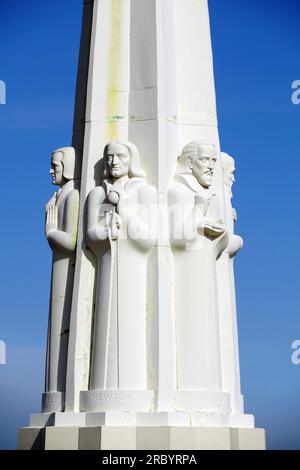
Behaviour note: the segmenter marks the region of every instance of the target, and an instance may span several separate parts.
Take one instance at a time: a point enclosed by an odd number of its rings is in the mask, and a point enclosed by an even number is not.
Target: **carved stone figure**
[[[152,392],[147,392],[146,325],[147,297],[147,265],[148,255],[156,240],[156,189],[146,183],[144,173],[140,166],[138,149],[132,143],[115,141],[109,143],[104,149],[104,172],[102,185],[95,188],[89,194],[87,204],[87,243],[97,258],[98,264],[92,357],[90,379],[90,391],[110,391],[110,394],[82,392],[81,408],[106,410],[127,408],[149,410],[152,400]]]
[[[65,226],[69,198],[62,193],[72,182],[59,182],[63,190],[51,200],[47,209],[47,231],[54,254],[52,293],[48,347],[47,382],[44,411],[60,410],[64,412],[32,414],[29,427],[19,431],[19,449],[107,449],[140,450],[162,448],[166,450],[243,449],[264,449],[265,443],[264,430],[254,428],[253,417],[242,413],[242,402],[237,376],[238,364],[229,272],[239,243],[233,231],[231,197],[225,198],[219,147],[219,138],[208,5],[208,0],[87,0],[83,2],[83,16],[72,144],[82,152],[79,223],[73,288],[74,240]],[[68,153],[62,151],[52,160],[57,181],[64,175]],[[129,142],[120,141],[127,138],[136,144],[142,157],[142,171],[137,148]],[[68,348],[66,383],[64,359]],[[71,296],[72,302],[70,326],[68,320]],[[68,239],[67,250],[59,238]],[[173,168],[181,150],[177,171]],[[207,143],[196,140],[200,135]]]
[[[185,146],[179,159],[175,180],[169,191],[170,222],[171,240],[174,255],[175,297],[175,313],[177,356],[177,379],[178,389],[174,396],[176,409],[204,411],[224,411],[228,406],[227,395],[222,393],[220,361],[216,275],[216,260],[227,245],[227,234],[225,224],[219,217],[218,197],[212,189],[212,185],[217,155],[214,145],[199,141],[193,141]]]
[[[235,256],[239,250],[243,247],[243,241],[241,237],[234,234],[234,224],[237,220],[237,214],[236,210],[232,207],[231,202],[232,196],[232,187],[235,180],[235,162],[233,158],[229,155],[222,152],[221,154],[221,158],[223,177],[225,193],[225,203],[226,219],[228,228],[229,242],[229,253],[231,258]]]
[[[235,286],[233,260],[238,251],[242,248],[243,244],[242,238],[234,233],[234,223],[237,218],[236,210],[232,206],[232,186],[235,180],[235,163],[233,158],[225,153],[221,153],[221,161],[223,177],[224,189],[225,213],[226,225],[228,229],[228,244],[224,253],[217,266],[219,305],[219,317],[221,342],[222,372],[223,387],[231,393],[231,410],[232,415],[240,415],[244,413],[243,399],[240,388],[239,354],[238,349],[238,341]]]
[[[59,190],[55,193],[46,205],[46,220],[45,231],[48,242],[53,252],[53,258],[50,305],[48,335],[45,390],[42,407],[44,412],[61,411],[64,406],[64,400],[69,328],[74,276],[75,252],[77,237],[79,206],[79,182],[75,148],[71,147],[57,149],[52,153],[50,174],[54,185],[60,186]]]

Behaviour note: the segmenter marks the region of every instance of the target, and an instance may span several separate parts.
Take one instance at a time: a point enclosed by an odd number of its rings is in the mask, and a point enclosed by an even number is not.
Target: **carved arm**
[[[79,203],[79,193],[77,190],[73,190],[66,198],[64,210],[65,230],[58,230],[58,209],[56,205],[47,205],[46,216],[46,236],[49,244],[52,249],[63,253],[70,254],[75,251],[77,240],[78,223]]]

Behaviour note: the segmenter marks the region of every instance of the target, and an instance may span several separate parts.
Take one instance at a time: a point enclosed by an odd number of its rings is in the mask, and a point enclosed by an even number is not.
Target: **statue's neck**
[[[128,175],[124,175],[124,176],[120,178],[116,178],[112,179],[112,183],[113,185],[117,183],[123,184],[124,183],[129,179],[129,176]]]

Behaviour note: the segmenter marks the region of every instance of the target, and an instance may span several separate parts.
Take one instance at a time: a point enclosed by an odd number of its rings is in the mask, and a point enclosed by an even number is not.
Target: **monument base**
[[[228,414],[217,412],[202,412],[198,411],[190,412],[185,411],[155,412],[148,413],[144,412],[124,411],[119,411],[115,411],[79,412],[64,412],[44,413],[30,414],[29,428],[58,427],[101,427],[112,426],[117,427],[121,426],[134,427],[203,427],[214,428],[219,427],[226,428],[248,428],[253,429],[255,425],[253,416],[246,414]]]
[[[33,427],[23,428],[19,430],[18,446],[19,450],[266,450],[265,430],[256,428],[200,427],[154,426],[128,426],[64,427],[51,426],[42,428]]]

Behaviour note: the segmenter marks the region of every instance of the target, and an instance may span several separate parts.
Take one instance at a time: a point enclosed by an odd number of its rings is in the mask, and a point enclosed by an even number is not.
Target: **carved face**
[[[113,179],[118,179],[124,176],[128,175],[130,162],[130,158],[129,153],[126,147],[117,143],[110,143],[107,149],[107,167],[110,174]]]
[[[193,175],[203,187],[210,187],[212,183],[214,168],[217,159],[216,154],[215,148],[212,146],[207,146],[203,147],[199,147],[197,155],[193,158],[189,158],[188,165],[191,170]]]
[[[232,159],[229,160],[226,169],[223,173],[224,181],[225,186],[229,187],[231,189],[233,184],[235,181],[235,167],[234,160]]]
[[[53,153],[51,159],[51,167],[50,172],[49,172],[52,178],[52,183],[55,185],[61,186],[63,182],[63,169],[62,158],[63,156],[61,152],[56,152],[58,153]]]

